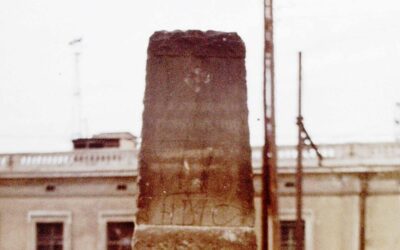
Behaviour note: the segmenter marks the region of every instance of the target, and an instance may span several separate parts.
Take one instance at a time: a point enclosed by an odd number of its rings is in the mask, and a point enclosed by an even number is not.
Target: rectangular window
[[[281,230],[281,250],[295,250],[296,248],[296,244],[297,244],[295,235],[296,227],[296,221],[294,220],[282,220],[281,222],[280,220]],[[303,235],[302,233],[301,244],[303,245],[302,249],[306,249],[304,247],[304,242],[305,226],[304,219],[301,224]]]
[[[134,227],[134,223],[132,222],[108,222],[107,225],[107,250],[132,250],[131,243],[133,235]]]
[[[36,249],[39,250],[63,250],[63,223],[57,222],[53,222],[49,223],[37,223],[36,226],[36,245],[37,245]]]

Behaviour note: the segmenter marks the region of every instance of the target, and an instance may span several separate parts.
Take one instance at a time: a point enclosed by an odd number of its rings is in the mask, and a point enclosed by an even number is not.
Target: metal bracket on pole
[[[295,232],[296,246],[296,250],[303,250],[304,244],[304,232],[302,216],[303,202],[303,166],[302,162],[303,158],[303,154],[302,156],[304,146],[309,146],[315,150],[318,160],[318,165],[322,167],[322,162],[323,158],[322,155],[319,151],[317,146],[312,140],[310,136],[306,130],[303,122],[302,109],[302,54],[303,53],[299,52],[298,57],[299,62],[298,89],[298,114],[297,118],[298,134],[297,158],[296,181],[296,225]],[[308,144],[305,143],[308,142]]]

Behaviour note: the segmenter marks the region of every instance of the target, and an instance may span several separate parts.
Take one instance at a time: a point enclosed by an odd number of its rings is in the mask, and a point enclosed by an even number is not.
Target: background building
[[[116,134],[101,134],[88,139],[74,140],[75,149],[71,152],[0,155],[0,250],[40,249],[83,249],[88,250],[129,249],[131,236],[134,230],[134,215],[136,211],[137,145],[137,137],[124,133]],[[322,167],[318,167],[317,161],[311,152],[305,152],[304,185],[304,202],[305,250],[358,249],[361,237],[366,238],[366,249],[392,250],[397,248],[400,243],[397,235],[400,223],[400,216],[397,212],[400,208],[400,144],[388,143],[365,144],[320,145],[320,150],[325,157]],[[294,181],[296,149],[291,146],[279,147],[279,167],[278,172],[279,206],[284,249],[291,249],[294,243],[295,193]],[[254,182],[256,193],[255,201],[256,209],[256,232],[260,233],[261,201],[261,148],[255,147],[253,151]]]

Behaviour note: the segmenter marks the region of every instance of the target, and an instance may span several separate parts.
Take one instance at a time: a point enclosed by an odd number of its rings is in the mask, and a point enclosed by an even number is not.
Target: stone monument
[[[142,140],[139,162],[139,182],[138,211],[136,217],[137,225],[134,236],[134,249],[219,249],[256,249],[256,239],[254,231],[254,217],[252,172],[249,139],[247,97],[245,74],[245,50],[244,43],[236,33],[189,31],[185,32],[179,31],[170,32],[160,31],[151,36],[148,51],[146,86],[144,101]]]

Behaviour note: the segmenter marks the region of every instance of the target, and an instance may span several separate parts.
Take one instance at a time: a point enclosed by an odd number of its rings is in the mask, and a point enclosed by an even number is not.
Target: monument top
[[[245,58],[245,47],[243,42],[236,32],[229,32],[207,31],[205,32],[197,30],[193,30],[183,31],[177,30],[172,32],[160,31],[155,32],[150,38],[150,45],[148,48],[148,56],[180,56],[215,57],[238,58]]]

